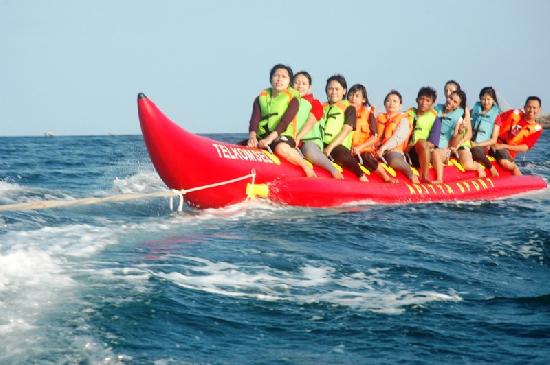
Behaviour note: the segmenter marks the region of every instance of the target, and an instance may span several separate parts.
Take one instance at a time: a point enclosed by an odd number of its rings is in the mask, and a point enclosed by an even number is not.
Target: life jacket
[[[410,108],[406,113],[408,114],[409,118],[412,122],[413,129],[410,144],[413,145],[419,140],[421,139],[428,140],[429,134],[437,116],[437,114],[434,109],[432,109],[420,115],[417,114],[417,108]]]
[[[501,128],[499,131],[499,142],[502,143],[512,145],[519,145],[524,144],[524,140],[534,134],[538,133],[542,130],[542,126],[537,123],[529,123],[524,120],[524,112],[516,109],[514,110],[510,110],[501,114]],[[509,151],[511,158],[515,158],[518,152],[516,151]]]
[[[299,110],[297,114],[297,127],[296,129],[298,133],[305,125],[308,119],[312,109],[311,103],[307,100],[303,98],[300,98],[299,103]],[[322,150],[321,126],[319,122],[314,125],[306,135],[302,137],[301,141],[310,141],[316,143]]]
[[[326,145],[330,144],[338,135],[342,130],[345,123],[345,111],[350,105],[349,101],[343,100],[334,104],[324,103],[323,108],[325,113],[322,121],[323,143]],[[350,149],[353,135],[353,130],[341,144]]]
[[[511,109],[505,112],[504,112],[499,115],[501,121],[500,126],[498,138],[499,143],[506,143],[508,140],[512,130],[516,127],[520,120],[523,119],[523,112],[518,109]]]
[[[448,147],[449,143],[453,136],[457,123],[462,117],[464,113],[464,109],[460,107],[444,115],[445,111],[445,104],[438,104],[435,108],[437,115],[441,121],[441,128],[439,141],[438,148],[444,148]]]
[[[380,113],[377,118],[377,128],[379,135],[380,141],[380,145],[385,144],[394,134],[397,127],[403,118],[406,118],[409,124],[409,136],[406,137],[403,142],[392,150],[393,151],[403,152],[407,149],[409,137],[412,132],[412,121],[407,113],[400,113],[396,115],[393,118],[389,119],[387,113]]]
[[[488,112],[484,113],[482,112],[482,108],[480,103],[477,101],[472,109],[471,117],[472,131],[472,139],[477,143],[484,142],[490,140],[493,131],[496,118],[500,112],[498,105],[494,104]]]
[[[358,146],[366,142],[370,138],[372,134],[370,126],[370,116],[374,114],[374,107],[372,106],[366,107],[362,106],[356,113],[356,123],[355,128],[353,132],[352,142],[352,146]],[[367,152],[372,152],[374,149],[374,144],[373,144]]]
[[[294,98],[300,99],[298,92],[291,88],[281,92],[274,98],[272,96],[272,89],[268,88],[261,92],[258,98],[260,107],[261,117],[259,124],[257,133],[260,138],[263,138],[276,129],[282,117],[288,108],[290,101]],[[282,134],[295,138],[297,133],[297,119],[295,116],[287,128]]]

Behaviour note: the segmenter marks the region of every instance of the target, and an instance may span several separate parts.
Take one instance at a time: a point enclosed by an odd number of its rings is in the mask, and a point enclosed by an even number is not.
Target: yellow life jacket
[[[290,101],[294,98],[299,99],[299,93],[291,88],[279,93],[276,97],[272,97],[272,89],[268,88],[261,92],[258,98],[260,107],[261,119],[259,123],[257,134],[261,138],[263,138],[276,129],[282,117],[288,108]],[[297,133],[297,118],[295,116],[287,128],[282,134],[295,138]]]
[[[323,121],[322,119],[323,143],[326,145],[330,144],[339,134],[342,130],[345,123],[345,111],[350,105],[349,101],[343,100],[333,104],[325,103],[323,104],[324,114]],[[341,144],[350,149],[351,147],[353,132],[351,132]]]

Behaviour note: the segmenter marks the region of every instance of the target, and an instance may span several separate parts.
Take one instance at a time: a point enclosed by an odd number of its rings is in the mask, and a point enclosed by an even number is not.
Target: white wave
[[[0,205],[6,205],[10,204],[34,202],[46,200],[58,200],[62,199],[69,200],[74,200],[75,198],[63,192],[57,191],[52,191],[40,188],[26,186],[13,183],[9,183],[4,181],[0,181]]]
[[[116,242],[112,229],[105,227],[97,227],[89,225],[69,225],[71,226],[53,227],[46,227],[38,230],[9,232],[2,237],[7,247],[11,247],[12,250],[17,249],[27,249],[32,248],[46,252],[49,255],[57,257],[74,256],[89,256],[104,248],[105,246]]]
[[[132,285],[135,292],[143,293],[148,291],[148,286],[147,288],[148,281],[151,276],[150,272],[148,270],[144,269],[128,267],[129,268],[112,268],[94,269],[89,271],[89,275],[94,277],[94,282],[97,283],[101,282],[103,284],[112,287],[115,285],[121,285],[127,288],[128,284]],[[117,304],[129,300],[134,300],[131,298],[126,298],[118,297],[116,298],[112,298]]]
[[[142,171],[128,177],[120,178],[116,177],[113,182],[113,192],[120,193],[146,193],[155,192],[161,190],[167,190],[166,186],[155,171]]]
[[[2,235],[2,244],[0,248],[0,317],[0,337],[3,337],[2,344],[8,353],[0,354],[0,363],[3,355],[7,357],[15,354],[31,352],[36,348],[44,348],[40,342],[51,336],[51,342],[59,341],[63,338],[75,338],[63,328],[48,328],[38,324],[47,320],[48,316],[56,311],[61,304],[74,303],[78,295],[81,284],[72,277],[82,266],[82,258],[87,258],[95,254],[106,246],[115,242],[115,237],[110,229],[83,225],[73,225],[62,227],[48,227],[33,231],[13,231]]]
[[[295,301],[301,303],[323,303],[350,307],[356,309],[388,314],[401,314],[407,306],[418,306],[435,301],[461,301],[461,297],[454,293],[440,293],[433,291],[417,291],[400,287],[384,280],[385,269],[375,269],[365,273],[357,273],[347,276],[339,276],[333,267],[305,265],[298,274],[280,271],[265,267],[254,267],[242,268],[230,263],[209,261],[201,258],[185,257],[188,261],[195,262],[195,266],[187,267],[186,272],[157,273],[156,275],[185,288],[226,296],[248,298],[265,301]]]
[[[37,322],[65,299],[71,296],[70,292],[75,283],[64,270],[62,263],[54,258],[46,252],[33,248],[26,249],[15,249],[0,255],[0,317],[0,337],[2,341],[0,356],[1,363],[13,356],[20,357],[23,353],[26,356],[36,348],[40,337],[47,335]]]
[[[20,194],[20,192],[24,191],[24,188],[18,184],[10,183],[0,180],[0,204],[10,204],[14,202],[16,197]]]
[[[6,192],[18,191],[23,189],[20,185],[15,183],[11,183],[4,181],[0,180],[0,194],[2,194]]]

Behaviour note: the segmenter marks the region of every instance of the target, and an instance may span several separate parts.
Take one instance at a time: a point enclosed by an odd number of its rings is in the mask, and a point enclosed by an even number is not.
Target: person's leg
[[[391,167],[404,173],[414,184],[418,184],[419,180],[417,176],[413,173],[411,166],[407,163],[403,154],[398,152],[393,152],[389,151],[385,153],[384,157],[388,163]]]
[[[484,168],[480,163],[474,162],[471,150],[467,148],[462,147],[462,148],[458,150],[458,158],[460,163],[466,171],[478,171],[478,177],[485,177],[486,175]]]
[[[436,174],[436,180],[432,183],[439,184],[443,183],[443,174],[444,162],[446,158],[446,151],[443,149],[439,148],[435,148],[433,152],[432,153],[432,158],[433,164],[435,168]]]
[[[375,159],[371,153],[362,153],[361,156],[364,165],[370,172],[374,171],[382,178],[384,182],[397,183],[397,179],[389,175],[381,164]]]
[[[486,168],[489,169],[492,177],[496,177],[499,176],[497,169],[493,165],[489,160],[484,147],[477,146],[471,148],[471,152],[472,158],[473,160],[478,162]]]
[[[342,175],[329,159],[326,157],[317,144],[313,142],[307,141],[302,144],[301,150],[303,154],[305,159],[309,161],[315,165],[319,166],[330,172],[334,178],[339,179],[343,179]]]
[[[426,182],[430,182],[431,180],[429,176],[430,151],[430,149],[427,140],[422,139],[417,141],[414,147],[415,151],[418,156],[419,168],[420,168],[421,176],[422,181]]]
[[[313,169],[307,161],[303,158],[299,152],[286,141],[282,140],[278,140],[272,144],[272,148],[275,153],[291,163],[300,166],[304,172],[307,177],[317,177]]]
[[[341,166],[348,169],[358,177],[362,181],[366,181],[368,180],[361,169],[356,159],[354,158],[349,149],[342,145],[337,145],[332,151],[331,155],[335,161]]]
[[[522,175],[522,174],[518,167],[512,159],[510,155],[508,150],[504,149],[499,149],[501,150],[496,150],[494,151],[494,155],[500,166],[507,170],[511,171],[513,175],[518,176]]]

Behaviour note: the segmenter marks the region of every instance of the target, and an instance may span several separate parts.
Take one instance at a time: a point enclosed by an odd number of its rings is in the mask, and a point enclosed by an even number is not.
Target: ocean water
[[[250,202],[222,209],[198,211],[187,207],[181,214],[171,212],[166,198],[19,212],[0,212],[0,364],[470,364],[550,364],[550,194],[549,190],[499,201],[391,206],[366,205],[334,209],[309,209],[278,206],[263,202]],[[151,193],[166,189],[152,167],[141,136],[96,136],[88,137],[22,137],[0,138],[0,201],[2,205],[45,200],[99,197],[131,192]],[[521,164],[523,171],[550,178],[550,133],[546,133]],[[237,141],[244,135],[215,135],[218,140]]]

